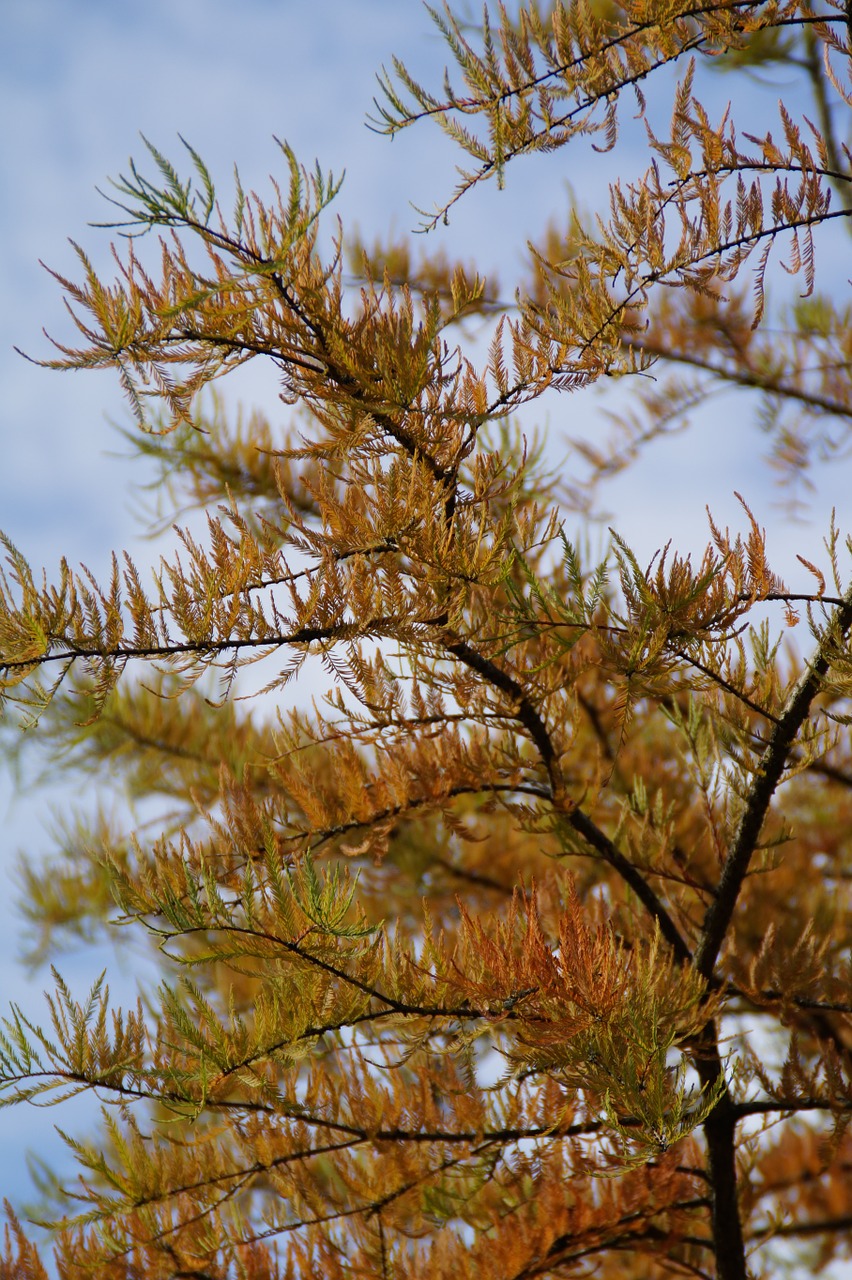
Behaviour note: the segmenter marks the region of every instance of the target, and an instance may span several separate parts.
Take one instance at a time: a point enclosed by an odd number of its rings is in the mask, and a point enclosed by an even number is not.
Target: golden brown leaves
[[[676,90],[668,131],[646,130],[652,161],[643,176],[614,185],[606,220],[553,233],[536,250],[536,278],[513,314],[475,272],[435,253],[417,262],[399,245],[361,255],[354,284],[342,273],[343,235],[321,254],[317,221],[336,185],[284,151],[290,183],[267,203],[241,191],[227,221],[198,155],[186,180],[152,147],[156,182],[135,169],[119,185],[120,206],[137,228],[165,232],[154,261],[133,241],[106,285],[81,254],[82,283],[65,282],[82,338],[55,366],[117,368],[143,426],[157,397],[165,407],[143,449],[208,522],[178,530],[149,587],[131,560],[113,560],[105,586],[61,563],[58,586],[42,585],[11,543],[0,603],[0,661],[7,699],[42,711],[55,691],[38,683],[44,668],[75,676],[50,713],[51,744],[88,771],[115,767],[135,798],[168,799],[168,812],[127,836],[109,821],[67,829],[59,868],[40,889],[29,875],[33,921],[84,929],[103,917],[108,882],[130,927],[147,929],[177,973],[140,1012],[110,1020],[100,986],[81,1002],[59,981],[52,1038],[17,1016],[0,1042],[0,1078],[13,1098],[64,1088],[152,1104],[146,1123],[124,1116],[76,1147],[83,1216],[59,1244],[66,1276],[180,1276],[365,1275],[548,1276],[600,1261],[601,1275],[658,1276],[666,1266],[706,1275],[739,1213],[819,1181],[806,1213],[848,1211],[833,1171],[823,1178],[812,1148],[777,1147],[780,1182],[755,1155],[760,1189],[749,1188],[736,1128],[748,1115],[814,1111],[836,1120],[835,1153],[850,1106],[841,893],[848,880],[850,607],[834,522],[827,543],[838,597],[827,596],[824,571],[801,555],[818,589],[805,597],[817,648],[809,664],[782,657],[767,625],[744,634],[757,606],[795,603],[769,565],[765,533],[744,499],[745,534],[711,527],[712,544],[695,560],[667,545],[644,566],[621,537],[595,566],[564,535],[556,494],[583,479],[547,478],[512,413],[541,396],[668,361],[687,371],[649,386],[617,445],[585,444],[593,470],[609,475],[717,387],[742,387],[817,418],[849,418],[849,315],[814,294],[813,230],[834,216],[827,193],[849,185],[835,146],[782,107],[779,132],[738,140],[729,112],[711,121],[688,68]],[[429,113],[476,161],[458,194],[524,152],[553,150],[586,133],[613,147],[622,90],[692,53],[752,64],[793,57],[785,34],[805,22],[807,49],[845,54],[845,43],[796,5],[574,2],[486,19],[479,45],[449,12],[437,18],[465,83],[434,97],[397,68],[418,108],[410,115],[390,87],[389,130]],[[270,361],[299,417],[285,429],[258,415],[231,431],[219,407],[197,414],[192,398],[228,370],[257,357]],[[280,698],[310,656],[333,688],[309,714],[279,706],[275,728],[192,682],[218,666],[226,693],[241,667],[264,657],[263,692]],[[805,287],[781,338],[758,331],[768,252],[781,236]],[[774,1075],[748,1043],[755,1017],[792,1031],[786,1060]],[[786,463],[807,453],[806,432],[785,422],[777,437]],[[41,1273],[16,1228],[3,1264]],[[470,322],[491,323],[484,359],[467,355]],[[116,687],[130,660],[166,674]],[[740,281],[757,256],[753,307]],[[757,1214],[753,1240],[775,1225]]]
[[[29,1240],[7,1201],[5,1205],[7,1220],[5,1228],[3,1253],[0,1257],[0,1280],[48,1280],[48,1273],[43,1264],[36,1246]]]
[[[567,881],[557,938],[545,939],[535,896],[524,900],[517,893],[507,915],[490,926],[471,917],[460,903],[463,926],[459,951],[446,975],[452,989],[501,1025],[507,1044],[504,1052],[514,1072],[551,1072],[571,1094],[580,1088],[587,1099],[598,1099],[615,1131],[633,1151],[644,1151],[644,1159],[684,1137],[712,1107],[715,1097],[701,1099],[685,1088],[681,1046],[695,1037],[718,1006],[701,979],[664,953],[658,935],[626,948],[607,923],[590,924],[571,881]]]

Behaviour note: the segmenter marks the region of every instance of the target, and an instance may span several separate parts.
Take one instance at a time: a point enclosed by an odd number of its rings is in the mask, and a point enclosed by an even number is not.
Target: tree
[[[57,974],[47,1030],[18,1008],[7,1019],[0,1066],[6,1104],[92,1090],[104,1101],[103,1127],[86,1141],[68,1139],[82,1174],[71,1198],[56,1193],[57,1266],[62,1277],[478,1276],[759,1275],[772,1241],[799,1246],[814,1270],[848,1250],[852,1220],[848,922],[852,591],[843,532],[833,517],[826,532],[832,587],[806,547],[810,591],[790,592],[768,564],[762,527],[743,497],[743,536],[710,524],[710,544],[699,564],[667,546],[644,568],[617,532],[599,563],[565,531],[591,489],[563,484],[524,435],[532,405],[618,375],[638,386],[616,442],[585,451],[595,481],[628,462],[711,389],[744,385],[758,398],[784,472],[842,439],[851,416],[849,310],[815,291],[814,238],[852,210],[849,153],[835,135],[852,45],[843,5],[606,2],[501,10],[472,33],[448,11],[434,14],[456,68],[436,94],[395,66],[373,124],[391,134],[427,118],[448,132],[472,165],[429,227],[523,154],[563,149],[587,134],[614,148],[627,91],[647,126],[651,166],[611,189],[609,217],[544,229],[514,303],[445,252],[322,241],[337,182],[281,147],[287,181],[267,203],[237,186],[233,215],[223,213],[202,158],[187,146],[188,178],[156,149],[115,186],[123,241],[114,283],[101,281],[80,249],[81,282],[61,278],[83,345],[61,346],[50,367],[117,369],[138,422],[137,447],[162,466],[163,490],[206,513],[205,535],[183,527],[150,586],[126,555],[103,585],[67,564],[42,584],[9,540],[0,614],[0,667],[9,723],[26,725],[68,769],[116,764],[130,792],[164,803],[160,834],[124,832],[102,816],[69,837],[50,868],[26,868],[26,905],[49,953],[59,937],[122,924],[159,944],[164,983],[131,1010],[111,1011],[103,978],[81,999]],[[818,124],[781,106],[778,136],[738,138],[728,114],[713,125],[693,86],[721,66],[741,77],[775,65],[802,74]],[[292,419],[283,432],[261,413],[235,426],[212,394],[213,380],[258,357],[274,363]],[[654,129],[642,88],[672,65],[680,73],[669,134]],[[321,707],[295,709],[287,686],[313,654],[333,684]],[[765,276],[775,246],[804,296],[777,308],[767,331]],[[24,1230],[12,1217],[0,1276],[46,1274]],[[267,683],[251,705],[233,700],[234,678],[258,661]],[[805,612],[811,637],[803,658],[779,642]],[[150,260],[143,231],[162,235]]]

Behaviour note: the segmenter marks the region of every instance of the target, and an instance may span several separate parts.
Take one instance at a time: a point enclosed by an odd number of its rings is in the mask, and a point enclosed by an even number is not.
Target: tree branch
[[[690,950],[666,908],[642,875],[600,828],[567,796],[557,754],[547,728],[540,714],[519,682],[501,667],[471,647],[464,639],[448,638],[443,642],[447,650],[513,700],[517,705],[516,717],[527,731],[538,750],[548,775],[551,788],[551,800],[557,815],[576,831],[621,877],[659,925],[661,933],[681,962],[688,963],[692,959]]]
[[[789,696],[785,709],[770,731],[766,747],[756,768],[752,787],[722,871],[716,895],[706,914],[701,938],[695,956],[696,969],[707,979],[712,976],[718,954],[735,909],[741,888],[760,837],[762,826],[787,762],[789,752],[817,694],[831,661],[830,652],[837,639],[845,635],[852,624],[852,587],[843,598],[843,604],[836,610],[809,666]]]

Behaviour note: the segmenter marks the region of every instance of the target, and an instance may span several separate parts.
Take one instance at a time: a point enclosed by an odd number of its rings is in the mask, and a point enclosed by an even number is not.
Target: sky
[[[437,86],[444,63],[443,47],[419,0],[333,0],[311,5],[284,0],[148,0],[143,4],[114,0],[8,0],[0,6],[0,287],[4,303],[0,311],[0,528],[50,577],[62,553],[100,573],[112,549],[130,548],[141,564],[152,555],[135,522],[133,487],[147,476],[125,456],[113,425],[131,422],[115,376],[105,373],[56,374],[24,360],[13,347],[41,359],[51,353],[41,327],[61,339],[71,335],[59,288],[38,260],[62,274],[76,272],[68,237],[80,242],[99,269],[108,270],[110,234],[87,226],[110,216],[97,190],[144,153],[140,133],[177,158],[182,134],[205,159],[228,200],[233,163],[238,162],[243,186],[268,191],[267,175],[282,169],[273,136],[288,140],[303,161],[347,174],[336,209],[347,227],[358,227],[366,237],[414,228],[420,220],[411,205],[427,208],[451,190],[456,156],[435,129],[420,127],[389,141],[364,127],[376,89],[375,72],[397,54],[414,74]],[[664,444],[609,492],[612,522],[645,559],[668,540],[698,551],[707,539],[705,502],[722,525],[743,526],[733,490],[748,495],[782,567],[794,563],[794,549],[818,561],[829,509],[849,491],[848,463],[822,469],[812,523],[792,527],[764,474],[765,441],[749,421],[747,400],[733,397],[698,418],[696,429]],[[498,268],[504,282],[518,272],[525,239],[541,230],[549,214],[564,205],[567,183],[585,199],[631,165],[638,177],[645,155],[635,146],[606,157],[581,146],[509,170],[505,192],[479,191],[455,209],[450,228],[438,230],[449,250],[477,256],[483,270]],[[10,876],[19,850],[35,857],[49,848],[49,796],[25,787],[32,763],[19,780],[0,768],[0,862],[8,886],[0,901],[0,995],[33,1008],[50,975],[25,973],[15,961],[22,942]],[[56,1152],[51,1125],[59,1116],[20,1108],[0,1114],[0,1192],[21,1201],[23,1151]],[[542,417],[555,458],[567,433],[598,430],[605,405],[587,395],[552,401]],[[63,969],[83,990],[113,955],[63,959]],[[275,396],[268,379],[250,373],[240,386],[246,402]],[[133,964],[118,969],[113,983],[121,993],[133,986]],[[49,794],[60,809],[81,798],[57,787]],[[710,90],[720,108],[730,87],[719,79]],[[830,265],[846,281],[848,250],[845,260]],[[770,85],[761,102],[789,89]]]

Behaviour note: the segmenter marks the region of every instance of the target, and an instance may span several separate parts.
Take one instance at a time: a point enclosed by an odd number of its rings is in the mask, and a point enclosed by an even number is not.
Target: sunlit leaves
[[[53,365],[116,370],[143,429],[140,452],[157,464],[157,527],[174,535],[150,575],[126,556],[111,559],[103,581],[62,561],[53,585],[8,541],[0,595],[0,667],[5,702],[101,800],[123,787],[138,813],[65,816],[54,863],[22,875],[38,954],[114,927],[149,943],[164,978],[134,1012],[112,1013],[102,980],[81,1001],[57,975],[48,1031],[15,1008],[0,1040],[0,1082],[10,1103],[94,1091],[109,1109],[93,1138],[66,1137],[81,1177],[57,1209],[62,1274],[266,1280],[275,1275],[559,1276],[590,1265],[645,1279],[673,1269],[738,1279],[783,1210],[809,1234],[850,1214],[844,1129],[851,1111],[847,936],[851,669],[847,547],[837,519],[828,524],[828,573],[804,538],[799,560],[812,589],[790,592],[774,571],[753,501],[732,531],[710,520],[707,550],[687,555],[672,538],[644,563],[617,529],[594,555],[594,536],[569,536],[566,507],[592,508],[576,458],[605,480],[722,387],[755,391],[785,467],[849,418],[848,312],[815,292],[815,240],[849,181],[833,140],[782,107],[774,134],[736,134],[731,110],[710,118],[690,58],[792,66],[797,42],[845,57],[832,15],[816,23],[795,4],[704,7],[580,1],[487,14],[477,35],[447,10],[433,15],[458,69],[439,93],[422,89],[399,63],[379,117],[390,132],[430,115],[474,161],[454,199],[488,176],[509,180],[513,158],[591,137],[599,152],[617,146],[622,92],[632,86],[647,127],[648,163],[612,187],[607,216],[553,227],[533,248],[533,276],[510,307],[493,281],[444,252],[320,235],[337,182],[282,148],[286,177],[266,201],[235,180],[233,216],[226,218],[203,159],[188,145],[183,169],[154,147],[114,188],[122,220],[115,281],[103,281],[81,250],[79,282],[61,280],[82,336]],[[612,440],[585,437],[568,464],[547,472],[541,437],[517,411],[541,399],[638,373]],[[231,421],[211,382],[250,359],[273,367],[285,410]],[[782,336],[763,328],[766,268],[774,247],[804,294],[786,311]],[[651,127],[643,81],[668,63],[680,66],[668,127]],[[42,1276],[13,1220],[1,1268]],[[310,666],[331,690],[296,710],[292,683]],[[797,632],[805,656],[783,649],[779,618]],[[762,1114],[776,1132],[747,1137],[743,1121]],[[790,1116],[804,1116],[812,1140],[798,1144]],[[206,518],[172,524],[180,505]]]

